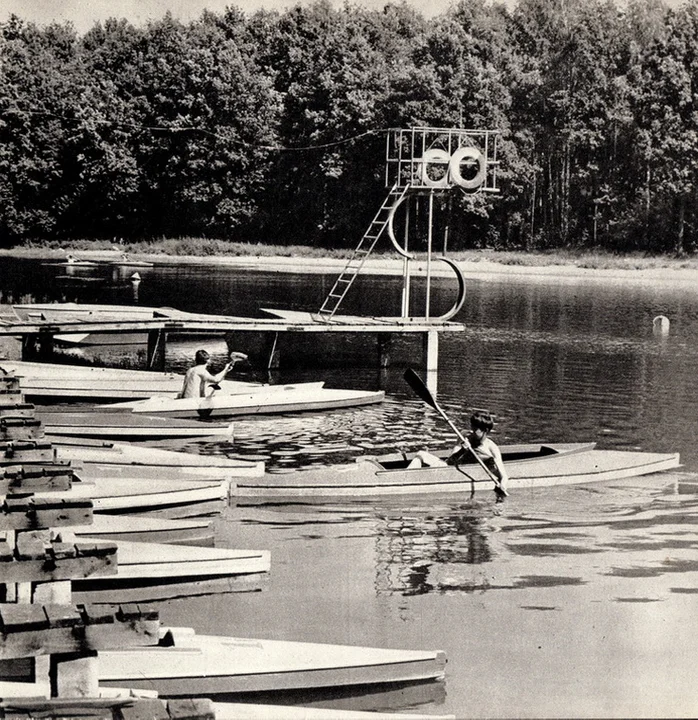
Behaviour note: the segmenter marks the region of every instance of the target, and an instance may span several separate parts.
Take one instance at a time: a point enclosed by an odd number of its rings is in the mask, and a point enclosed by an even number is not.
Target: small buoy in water
[[[130,279],[132,283],[136,284],[140,282],[141,281],[141,277],[138,272],[134,272],[131,276]]]
[[[666,316],[660,315],[655,317],[653,321],[653,334],[656,336],[665,336],[669,334],[670,322]]]

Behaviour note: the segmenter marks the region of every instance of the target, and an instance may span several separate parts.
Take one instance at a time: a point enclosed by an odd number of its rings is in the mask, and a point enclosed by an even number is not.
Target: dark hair
[[[195,365],[201,365],[207,363],[210,358],[209,353],[205,350],[201,349],[196,352],[195,357]]]
[[[494,420],[489,412],[484,410],[477,410],[471,415],[470,422],[472,430],[481,430],[489,433],[493,428],[494,424]]]

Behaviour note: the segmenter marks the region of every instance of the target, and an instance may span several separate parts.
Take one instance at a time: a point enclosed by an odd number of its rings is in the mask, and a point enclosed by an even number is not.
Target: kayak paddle
[[[455,425],[439,405],[426,385],[416,372],[409,367],[404,374],[404,379],[421,399],[439,413],[443,419],[447,422],[458,438],[463,448],[469,450],[475,459],[494,483],[498,492],[508,497],[508,492],[503,488],[499,480],[484,463],[477,454],[468,440]]]

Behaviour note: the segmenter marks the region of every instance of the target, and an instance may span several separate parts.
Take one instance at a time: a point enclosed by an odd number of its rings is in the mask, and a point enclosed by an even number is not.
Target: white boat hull
[[[100,684],[155,689],[163,697],[173,697],[197,694],[211,696],[239,693],[366,685],[389,683],[404,683],[443,679],[445,671],[445,655],[439,651],[414,651],[254,639],[201,636],[188,629],[173,629],[174,646],[100,652],[99,675]]]
[[[409,495],[429,495],[454,493],[466,495],[476,491],[493,491],[493,482],[480,467],[472,461],[458,466],[406,467],[410,457],[394,454],[372,458],[360,458],[353,464],[338,465],[281,473],[267,473],[261,477],[242,480],[235,485],[235,501],[239,504],[269,501],[309,501],[345,497],[371,497]],[[501,447],[509,477],[507,488],[513,494],[535,488],[618,480],[676,469],[681,465],[678,453],[654,453],[595,450],[593,444],[578,443],[543,446],[528,445]],[[507,461],[507,452],[517,455],[542,449],[540,457]],[[554,452],[545,453],[546,448]]]
[[[182,544],[201,546],[212,546],[214,542],[214,532],[209,518],[171,520],[139,515],[134,516],[124,515],[94,514],[92,524],[65,528],[78,536],[87,536],[99,540],[164,543],[177,545]]]
[[[174,546],[167,544],[117,541],[117,557],[118,571],[116,576],[92,577],[73,581],[73,601],[78,602],[142,602],[169,597],[200,594],[206,591],[206,582],[216,579],[221,581],[220,585],[228,591],[255,591],[260,589],[270,569],[270,553],[265,551],[225,549],[185,546]],[[83,535],[82,541],[95,539]]]
[[[82,438],[92,438],[122,440],[142,440],[221,437],[233,442],[233,423],[213,423],[196,420],[187,421],[163,417],[155,417],[127,412],[117,413],[89,411],[72,412],[64,411],[54,412],[37,410],[34,415],[42,424],[46,435]]]
[[[84,468],[86,477],[94,477],[108,470],[111,477],[131,475],[145,477],[160,477],[173,471],[178,474],[210,478],[232,478],[261,475],[264,471],[264,463],[233,459],[217,455],[201,455],[192,453],[171,451],[114,442],[91,443],[67,438],[54,438],[52,444],[56,448],[58,460],[69,461],[78,468]]]
[[[386,398],[384,391],[362,391],[298,386],[288,385],[279,390],[266,389],[244,394],[226,395],[220,392],[205,398],[153,398],[146,400],[118,404],[116,407],[137,413],[178,418],[209,417],[224,417],[244,415],[273,414],[295,412],[320,411],[360,406],[381,402]]]
[[[74,481],[72,488],[65,497],[92,499],[95,512],[108,512],[112,513],[146,511],[188,505],[206,504],[214,502],[222,507],[222,502],[228,499],[232,486],[228,480],[173,480],[155,479],[145,482],[141,479],[125,478],[98,478],[88,481]],[[55,498],[55,493],[39,492],[34,497]]]

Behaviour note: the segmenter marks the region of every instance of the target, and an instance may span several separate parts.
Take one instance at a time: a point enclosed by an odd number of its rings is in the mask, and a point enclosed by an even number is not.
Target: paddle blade
[[[408,368],[403,375],[405,380],[419,397],[433,408],[437,409],[437,404],[432,394],[429,390],[426,385],[416,372],[412,368]]]

